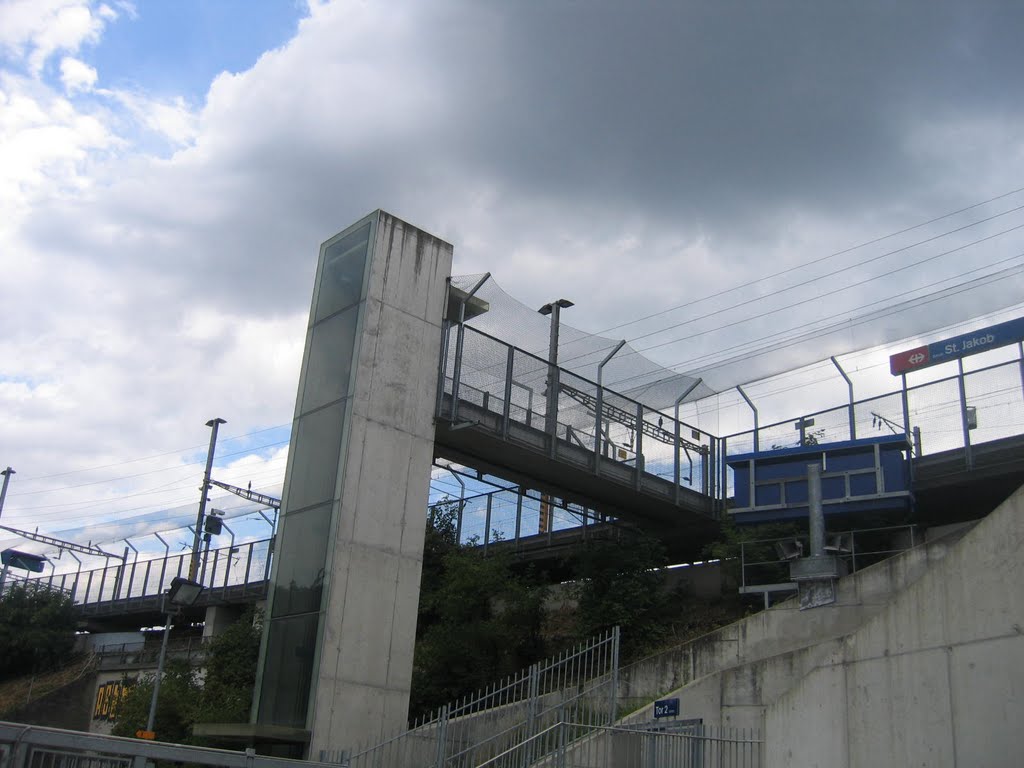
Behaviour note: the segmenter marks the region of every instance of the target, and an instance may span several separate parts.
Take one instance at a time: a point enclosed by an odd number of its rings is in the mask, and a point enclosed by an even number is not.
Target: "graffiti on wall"
[[[97,689],[93,715],[93,720],[106,721],[112,721],[116,719],[117,708],[129,693],[134,683],[129,680],[117,680],[100,685]]]

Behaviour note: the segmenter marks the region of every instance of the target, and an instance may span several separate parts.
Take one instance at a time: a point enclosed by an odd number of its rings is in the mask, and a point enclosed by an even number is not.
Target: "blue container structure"
[[[728,511],[738,524],[757,524],[807,518],[808,512],[807,465],[815,462],[822,466],[822,501],[826,516],[868,514],[892,521],[905,518],[912,508],[911,443],[905,435],[892,435],[729,456],[726,461],[734,474],[734,499]]]

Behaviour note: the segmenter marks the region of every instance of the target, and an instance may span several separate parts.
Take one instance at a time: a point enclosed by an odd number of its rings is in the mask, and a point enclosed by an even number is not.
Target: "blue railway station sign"
[[[1024,340],[1024,317],[1006,322],[895,354],[890,357],[890,370],[893,375],[898,375],[957,359]]]
[[[22,552],[12,549],[7,549],[0,552],[0,562],[4,566],[11,567],[37,573],[41,573],[48,558],[43,556]]]

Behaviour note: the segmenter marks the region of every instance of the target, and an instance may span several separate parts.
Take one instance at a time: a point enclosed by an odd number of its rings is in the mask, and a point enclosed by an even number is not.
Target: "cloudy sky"
[[[491,272],[504,289],[533,308],[562,295],[577,302],[564,319],[583,330],[628,338],[663,364],[699,375],[746,348],[789,338],[799,329],[846,323],[843,333],[772,352],[777,369],[916,334],[1023,302],[1024,202],[1024,6],[1017,2],[722,2],[328,2],[288,0],[0,0],[0,464],[16,468],[2,522],[99,540],[114,536],[93,526],[112,515],[143,525],[187,519],[197,500],[210,418],[225,417],[217,463],[220,479],[273,490],[281,480],[318,243],[379,206],[455,244],[455,273]],[[947,295],[908,314],[885,314],[895,302],[933,297]],[[756,373],[743,365],[718,372],[734,384]],[[871,311],[883,313],[872,326],[857,321]]]

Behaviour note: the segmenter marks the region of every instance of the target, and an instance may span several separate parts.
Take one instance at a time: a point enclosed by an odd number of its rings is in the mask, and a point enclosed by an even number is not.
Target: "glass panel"
[[[304,413],[347,396],[359,310],[358,304],[315,326],[312,332],[312,340],[306,368],[302,409]]]
[[[291,470],[286,510],[296,510],[333,499],[338,469],[344,412],[347,401],[340,402],[301,417],[294,446],[295,455]]]
[[[305,727],[307,709],[314,659],[319,613],[271,620],[260,696],[259,719],[260,723],[297,727]]]
[[[287,515],[282,519],[281,540],[274,591],[273,618],[319,610],[325,570],[325,562],[331,518],[332,501],[316,507]]]
[[[369,221],[365,225],[330,245],[326,248],[314,322],[318,322],[333,313],[358,302],[361,298],[363,281],[371,227]]]

